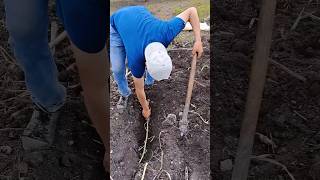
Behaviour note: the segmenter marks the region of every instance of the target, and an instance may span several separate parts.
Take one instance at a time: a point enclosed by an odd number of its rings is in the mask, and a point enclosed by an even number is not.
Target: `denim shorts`
[[[106,46],[107,28],[108,23],[109,11],[107,7],[107,0],[56,0],[57,10],[57,14],[63,23],[64,27],[67,31],[70,38],[75,45],[80,49],[88,53],[96,53],[102,50]]]
[[[124,46],[123,42],[118,32],[113,28],[111,24],[110,25],[110,47],[115,47]]]

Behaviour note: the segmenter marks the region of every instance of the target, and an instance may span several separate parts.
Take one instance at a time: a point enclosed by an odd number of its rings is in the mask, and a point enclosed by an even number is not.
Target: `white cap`
[[[168,79],[172,70],[172,62],[170,57],[168,54],[166,49],[164,45],[158,42],[153,42],[149,44],[148,44],[145,50],[144,55],[145,53],[146,64],[147,70],[151,76],[153,78],[158,81],[165,79]]]

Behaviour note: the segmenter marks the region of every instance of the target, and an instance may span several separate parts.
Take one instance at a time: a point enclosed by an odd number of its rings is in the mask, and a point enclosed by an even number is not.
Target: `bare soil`
[[[23,151],[20,137],[24,129],[30,120],[33,109],[32,102],[26,89],[24,81],[24,74],[16,63],[7,59],[0,53],[0,57],[0,122],[0,179],[8,180],[15,179],[59,180],[66,179],[77,179],[81,180],[94,179],[106,179],[102,162],[104,153],[104,149],[95,130],[92,126],[88,116],[80,93],[79,78],[76,71],[66,70],[74,61],[68,41],[64,41],[56,47],[55,60],[60,73],[59,79],[68,88],[68,97],[65,105],[62,109],[61,115],[58,121],[55,140],[52,147],[48,149],[39,151],[27,152]],[[4,9],[3,1],[0,1],[0,46],[13,57],[12,52],[8,44],[8,33],[5,28]],[[50,20],[56,20],[54,3],[50,2]],[[59,33],[64,29],[59,24]]]
[[[271,154],[270,158],[275,160],[286,166],[296,179],[319,179],[319,144],[320,80],[319,76],[320,68],[320,22],[310,18],[302,19],[296,29],[290,32],[290,29],[302,8],[306,5],[307,1],[299,0],[295,1],[278,1],[273,36],[272,49],[269,57],[273,59],[306,78],[306,82],[299,80],[273,65],[269,66],[261,110],[258,123],[257,131],[272,140],[278,146],[273,148],[262,142],[256,135],[253,151],[253,155]],[[213,81],[211,94],[213,98],[212,106],[214,117],[214,123],[211,136],[213,144],[211,149],[212,159],[211,169],[213,173],[213,179],[231,179],[231,170],[221,170],[220,164],[223,160],[230,159],[234,162],[238,143],[241,122],[243,115],[248,87],[251,61],[253,57],[257,24],[249,28],[250,20],[258,17],[261,1],[252,0],[248,1],[226,1],[218,0],[213,2],[213,29],[213,37],[212,35],[214,60],[213,71]],[[250,167],[249,175],[250,179],[289,179],[287,173],[280,167],[270,163],[253,160]],[[320,16],[319,3],[314,0],[305,11],[310,12],[315,11],[313,15]]]

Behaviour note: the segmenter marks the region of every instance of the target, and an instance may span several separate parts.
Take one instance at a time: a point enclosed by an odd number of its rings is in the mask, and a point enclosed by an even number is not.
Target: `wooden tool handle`
[[[189,108],[191,99],[193,89],[194,81],[194,80],[196,69],[197,55],[194,55],[192,62],[190,75],[189,80],[187,94],[185,105],[186,106],[188,106]],[[187,113],[186,114],[187,116]]]
[[[182,116],[182,120],[180,122],[180,128],[182,135],[186,133],[188,124],[187,118],[189,110],[190,103],[191,99],[194,82],[194,80],[196,69],[197,55],[195,54],[192,61],[190,74],[188,86],[187,95],[186,99],[185,104],[184,110]]]
[[[256,127],[259,116],[260,107],[263,95],[264,86],[266,78],[268,65],[268,59],[270,51],[272,39],[272,33],[277,0],[262,0],[262,4],[259,17],[259,20],[256,38],[256,46],[251,70],[249,87],[246,104],[246,107],[243,120],[242,122],[240,136],[235,163],[232,174],[232,180],[248,180],[248,172],[249,170],[253,144],[256,131]]]

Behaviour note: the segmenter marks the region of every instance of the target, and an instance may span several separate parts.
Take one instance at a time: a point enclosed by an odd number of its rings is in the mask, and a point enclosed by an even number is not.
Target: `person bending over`
[[[146,120],[151,116],[151,109],[147,100],[144,88],[145,85],[152,85],[156,79],[158,81],[169,78],[172,68],[172,61],[166,49],[176,36],[182,31],[185,26],[186,22],[190,22],[194,32],[195,40],[192,53],[200,57],[203,52],[202,41],[201,41],[199,17],[198,18],[197,8],[191,7],[169,20],[161,20],[156,17],[143,6],[129,6],[117,10],[110,18],[110,55],[111,69],[118,88],[118,90],[121,96],[117,104],[117,109],[123,109],[127,107],[128,98],[132,93],[128,85],[128,82],[126,76],[126,58],[127,60],[127,64],[132,74],[137,97],[142,107],[142,114]]]

